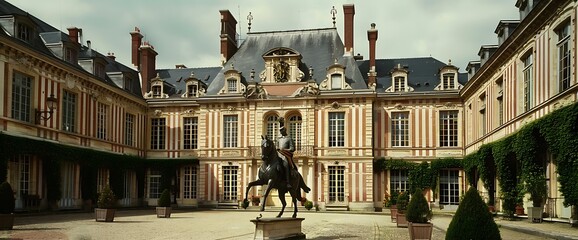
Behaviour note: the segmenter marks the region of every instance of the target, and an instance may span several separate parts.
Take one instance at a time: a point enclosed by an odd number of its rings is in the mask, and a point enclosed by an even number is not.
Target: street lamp
[[[48,106],[48,110],[40,110],[36,109],[35,116],[35,120],[36,124],[40,124],[40,120],[44,120],[45,121],[51,118],[53,113],[56,108],[58,101],[58,99],[53,95],[55,94],[50,94],[50,95],[46,100],[46,105]]]

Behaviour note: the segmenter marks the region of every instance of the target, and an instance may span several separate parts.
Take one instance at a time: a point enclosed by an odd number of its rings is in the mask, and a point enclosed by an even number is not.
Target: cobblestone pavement
[[[239,239],[253,239],[254,225],[248,220],[256,218],[260,213],[264,217],[274,217],[276,212],[260,212],[244,210],[236,210],[176,211],[169,219],[157,218],[153,210],[125,210],[118,211],[113,223],[96,222],[91,213],[63,213],[34,216],[18,216],[13,231],[0,231],[0,239],[41,239],[45,240],[56,239],[84,240],[111,239]],[[380,213],[353,213],[299,212],[299,217],[304,217],[303,230],[308,239],[409,239],[408,229],[404,228],[398,228],[390,221],[390,216]],[[545,238],[501,228],[503,239],[537,240]],[[445,239],[445,229],[434,228],[433,239]],[[450,217],[438,218],[439,221],[451,221]]]

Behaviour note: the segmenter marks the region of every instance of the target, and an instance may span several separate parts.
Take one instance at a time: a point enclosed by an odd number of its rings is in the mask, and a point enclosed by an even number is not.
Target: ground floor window
[[[223,166],[222,170],[223,172],[223,200],[228,201],[232,201],[237,200],[237,180],[238,166]]]
[[[408,171],[406,170],[396,170],[392,169],[394,170],[390,170],[390,189],[391,193],[396,192],[407,192],[408,190]]]
[[[196,199],[197,197],[197,166],[185,166],[184,168],[183,181],[183,194],[185,199]]]
[[[97,192],[100,193],[104,188],[106,186],[109,184],[109,173],[108,169],[103,168],[99,168],[97,172]]]
[[[148,197],[152,199],[156,199],[160,197],[161,193],[161,188],[160,184],[161,180],[161,174],[159,170],[153,170],[151,169],[149,174],[148,181],[148,191],[149,195]]]
[[[345,200],[345,193],[344,188],[345,184],[344,180],[345,172],[345,166],[330,166],[328,167],[329,175],[329,202],[344,202]]]
[[[453,205],[459,205],[459,177],[458,179],[459,170],[440,170],[440,204]]]
[[[30,190],[31,180],[31,156],[23,154],[24,155],[19,155],[15,156],[10,159],[9,166],[11,177],[10,181],[17,195],[17,197],[25,196],[25,195],[29,194]]]

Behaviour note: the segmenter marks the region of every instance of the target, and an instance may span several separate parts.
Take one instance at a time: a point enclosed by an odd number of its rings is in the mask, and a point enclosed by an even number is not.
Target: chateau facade
[[[434,163],[443,159],[462,159],[482,146],[514,133],[526,123],[538,119],[560,107],[575,103],[578,92],[576,81],[576,5],[574,1],[517,0],[516,6],[520,9],[520,20],[500,21],[496,31],[498,45],[483,45],[479,51],[480,61],[471,61],[463,74],[450,61],[443,62],[431,57],[392,59],[377,59],[378,31],[375,23],[368,27],[369,59],[365,60],[353,51],[354,5],[343,5],[344,42],[334,28],[249,33],[241,44],[236,37],[237,22],[229,10],[220,11],[220,41],[221,67],[191,68],[181,64],[171,69],[156,69],[155,60],[158,53],[136,27],[131,33],[131,67],[117,62],[113,54],[103,54],[91,49],[91,42],[82,42],[82,29],[71,26],[66,34],[4,1],[0,2],[0,72],[0,100],[0,140],[2,144],[0,176],[10,182],[16,192],[18,210],[27,210],[32,207],[65,209],[89,207],[99,189],[108,184],[117,194],[121,206],[154,206],[163,189],[170,187],[174,204],[185,207],[238,207],[248,183],[255,180],[261,161],[261,137],[278,138],[279,119],[283,119],[290,135],[296,143],[295,161],[305,181],[312,191],[303,195],[323,209],[372,210],[383,207],[384,198],[393,192],[410,190],[408,170],[401,168],[376,168],[376,160]],[[436,188],[427,192],[428,200],[436,206],[455,208],[469,184],[462,166],[446,166],[438,170]],[[557,188],[556,166],[550,160],[547,171],[551,198],[563,199]],[[559,202],[554,209],[560,217],[569,217],[569,210]],[[480,188],[482,192],[499,194],[500,189]],[[266,204],[278,207],[278,201],[274,195]],[[262,196],[260,187],[250,191],[251,196]]]

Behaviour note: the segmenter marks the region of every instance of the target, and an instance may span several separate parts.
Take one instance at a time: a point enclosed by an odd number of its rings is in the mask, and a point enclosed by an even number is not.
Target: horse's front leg
[[[266,182],[258,178],[258,180],[250,182],[246,188],[246,193],[245,195],[244,202],[247,202],[248,204],[248,193],[253,186],[258,186],[266,184],[264,183]]]
[[[279,218],[283,215],[285,207],[286,207],[285,192],[280,192],[279,190],[278,194],[279,192],[279,198],[282,204],[282,208],[281,210],[277,216],[277,218]]]
[[[268,182],[267,188],[264,195],[263,199],[264,199],[262,204],[261,207],[260,211],[264,211],[265,210],[265,206],[266,198],[267,200],[269,194],[272,189],[273,188],[271,183],[273,182],[270,179]]]

